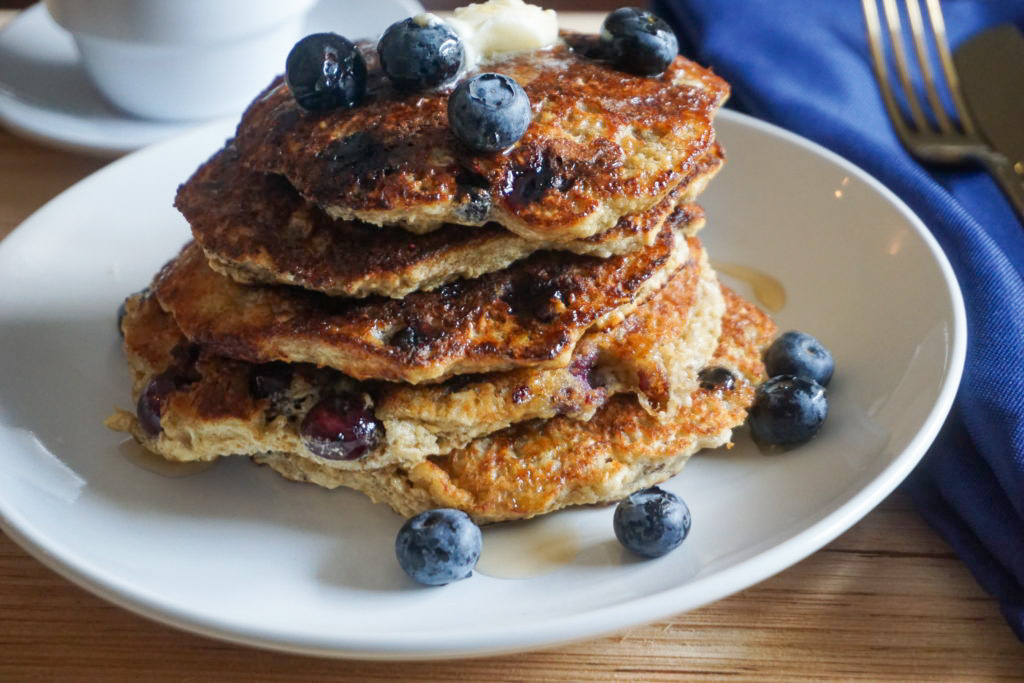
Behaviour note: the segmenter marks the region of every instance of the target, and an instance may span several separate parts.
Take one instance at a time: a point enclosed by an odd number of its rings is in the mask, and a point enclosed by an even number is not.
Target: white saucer
[[[105,101],[86,76],[71,36],[54,22],[40,2],[16,16],[0,33],[0,122],[15,133],[51,146],[103,156],[118,156],[175,135],[206,121],[188,122],[163,122],[140,119],[120,111]],[[375,0],[371,2],[349,2],[345,0],[322,0],[311,12],[307,21],[307,33],[330,30],[352,37],[376,36],[394,21],[422,12],[422,6],[415,0]]]

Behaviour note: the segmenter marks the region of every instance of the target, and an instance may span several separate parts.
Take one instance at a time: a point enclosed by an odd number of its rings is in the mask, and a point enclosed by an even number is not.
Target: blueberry
[[[180,383],[169,373],[164,373],[151,379],[139,397],[136,408],[136,413],[139,424],[144,432],[151,437],[157,437],[162,431],[161,419],[164,405],[168,397],[179,387]]]
[[[735,387],[735,377],[729,369],[719,366],[703,368],[698,374],[699,383],[701,388],[711,391],[717,390],[730,391]]]
[[[381,37],[377,47],[382,69],[397,89],[405,91],[421,90],[441,85],[453,79],[461,68],[464,58],[464,50],[461,40],[452,28],[429,14],[393,23]]]
[[[761,444],[774,445],[797,445],[808,441],[818,432],[827,416],[828,406],[825,389],[814,380],[788,375],[782,375],[770,378],[756,390],[753,404],[750,409],[748,420],[754,439]]]
[[[301,39],[291,50],[286,60],[285,80],[297,103],[303,108],[310,111],[325,111],[340,108],[350,108],[359,104],[365,95],[367,80],[367,71],[364,59],[352,42],[336,34],[330,33],[316,33]]]
[[[764,354],[764,362],[768,376],[785,375],[793,375],[813,380],[823,386],[827,386],[832,377],[835,365],[831,353],[813,336],[795,331],[788,331],[775,340]]]
[[[136,415],[140,425],[145,433],[152,437],[158,436],[163,430],[161,422],[164,406],[172,393],[184,389],[200,379],[197,363],[199,356],[199,347],[191,344],[176,346],[172,351],[172,364],[163,372],[151,379],[140,395],[136,407]]]
[[[600,32],[602,54],[619,68],[640,75],[651,76],[663,73],[678,53],[678,39],[665,21],[648,11],[630,7],[617,9],[606,17]]]
[[[312,407],[303,420],[300,429],[304,444],[314,454],[325,459],[340,460],[353,460],[361,457],[375,448],[380,439],[383,429],[362,397],[350,394],[339,394],[325,397]]]
[[[512,145],[522,137],[531,122],[532,113],[529,100],[524,90],[514,79],[498,73],[483,73],[463,81],[454,91],[448,100],[448,117],[450,129],[461,142],[475,151],[494,152],[502,150]]]
[[[664,555],[679,546],[688,535],[692,523],[688,506],[677,496],[656,486],[634,493],[619,503],[614,513],[613,524],[616,536],[621,544],[629,550],[639,555],[652,558]]]
[[[395,542],[396,557],[403,570],[415,581],[428,585],[442,585],[469,577],[479,558],[482,542],[481,531],[463,511],[445,508],[426,511],[406,521],[398,533]]]
[[[416,325],[408,325],[403,327],[394,333],[389,340],[390,344],[405,352],[414,352],[428,341],[429,337],[425,334]]]
[[[122,338],[124,337],[123,322],[124,318],[126,314],[125,301],[122,301],[117,310],[117,317],[116,319],[117,329],[119,333]]]

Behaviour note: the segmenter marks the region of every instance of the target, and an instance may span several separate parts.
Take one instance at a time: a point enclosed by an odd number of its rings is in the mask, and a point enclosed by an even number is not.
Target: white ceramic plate
[[[896,197],[851,164],[796,136],[737,114],[724,111],[718,127],[731,161],[703,198],[710,224],[702,235],[714,260],[752,265],[781,279],[789,301],[776,317],[783,329],[796,328],[817,334],[833,351],[839,367],[830,389],[831,416],[815,442],[785,455],[763,456],[741,432],[736,449],[700,455],[666,487],[684,496],[694,514],[692,535],[680,549],[659,560],[639,561],[627,555],[613,539],[611,507],[570,510],[508,529],[486,528],[483,561],[489,572],[443,588],[422,588],[405,578],[393,557],[393,540],[401,518],[354,493],[291,483],[239,457],[191,477],[170,479],[141,468],[123,455],[135,450],[100,424],[113,407],[129,405],[129,374],[119,352],[114,313],[123,296],[142,287],[188,237],[186,222],[170,207],[175,187],[230,134],[231,125],[209,127],[122,159],[58,196],[0,244],[0,518],[6,531],[39,559],[73,581],[124,607],[175,626],[238,642],[302,653],[392,659],[480,655],[538,647],[598,635],[691,609],[752,585],[807,556],[851,526],[892,490],[915,465],[935,435],[952,402],[965,355],[963,302],[949,265],[922,224]],[[552,552],[569,561],[544,575],[515,579],[495,577],[520,571],[500,557],[544,557]],[[556,540],[556,549],[533,546]]]
[[[72,37],[53,21],[41,2],[18,14],[0,33],[0,122],[21,135],[56,147],[105,156],[117,156],[181,133],[196,126],[198,122],[164,122],[141,119],[116,109],[102,97],[86,76]],[[322,0],[311,10],[306,22],[306,33],[329,30],[353,37],[376,36],[393,22],[423,11],[417,0],[375,0],[371,2],[354,2],[350,0]]]

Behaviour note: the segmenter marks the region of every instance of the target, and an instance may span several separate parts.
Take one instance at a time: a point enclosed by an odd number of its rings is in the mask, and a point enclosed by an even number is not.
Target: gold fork
[[[897,102],[891,82],[877,0],[862,0],[874,70],[888,115],[901,142],[910,153],[923,162],[943,164],[961,164],[971,162],[983,165],[999,184],[1020,217],[1024,221],[1024,186],[1006,158],[992,149],[979,133],[963,98],[947,40],[944,20],[938,0],[925,0],[930,28],[930,40],[918,0],[904,0],[918,68],[925,92],[927,105],[919,96],[910,74],[910,64],[904,44],[900,14],[895,0],[881,0],[894,63],[909,112],[909,117]],[[931,56],[933,46],[954,109],[948,113],[940,97]],[[926,114],[925,106],[930,107],[931,117]]]

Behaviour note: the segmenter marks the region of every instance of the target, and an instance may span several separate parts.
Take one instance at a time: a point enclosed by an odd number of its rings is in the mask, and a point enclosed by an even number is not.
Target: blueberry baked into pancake
[[[174,461],[209,460],[227,454],[255,455],[269,451],[289,452],[324,462],[327,467],[364,470],[397,463],[408,465],[468,444],[473,439],[521,422],[563,416],[585,422],[615,394],[630,393],[656,419],[670,419],[687,400],[719,337],[724,306],[719,287],[696,238],[691,238],[694,256],[656,294],[630,312],[620,324],[587,333],[575,347],[570,364],[555,368],[534,367],[482,374],[460,375],[441,383],[416,385],[375,380],[359,381],[338,370],[307,363],[253,362],[226,357],[188,339],[154,293],[129,297],[121,324],[126,355],[136,375],[137,420],[128,413],[121,414],[132,433],[151,449]],[[304,422],[307,413],[337,412],[338,406],[355,406],[367,426],[358,458],[333,458],[334,443],[325,457],[321,443],[309,436],[314,421]]]
[[[179,188],[176,202],[195,236],[155,277],[149,288],[126,299],[120,325],[126,358],[134,373],[134,411],[117,410],[106,423],[168,460],[186,462],[245,455],[295,481],[356,489],[406,515],[440,514],[433,522],[413,522],[405,534],[532,517],[568,506],[620,500],[675,475],[695,451],[726,445],[751,408],[763,414],[761,434],[793,432],[777,415],[792,415],[793,386],[758,399],[769,373],[761,359],[777,332],[767,315],[720,284],[697,235],[705,215],[695,201],[726,160],[712,122],[729,89],[715,74],[677,54],[676,40],[664,23],[643,10],[623,9],[610,14],[599,37],[559,32],[556,15],[518,0],[492,0],[456,10],[448,21],[426,14],[393,24],[376,45],[331,34],[311,34],[294,47],[282,75],[252,102],[232,139]],[[776,354],[798,370],[808,346],[792,341]],[[416,576],[445,577],[442,566]]]
[[[547,420],[525,422],[478,439],[443,456],[430,457],[412,467],[400,466],[367,471],[339,470],[317,460],[286,453],[265,453],[255,458],[289,478],[328,487],[347,486],[358,490],[408,516],[441,506],[465,511],[477,524],[527,518],[568,506],[617,501],[637,490],[658,484],[681,470],[690,456],[702,449],[719,447],[729,442],[732,430],[744,421],[756,386],[766,378],[759,354],[775,334],[775,327],[765,314],[726,289],[726,307],[719,344],[709,362],[729,370],[733,379],[724,384],[698,383],[681,409],[664,422],[642,408],[635,396],[620,394],[601,406],[586,423],[560,415]]]

